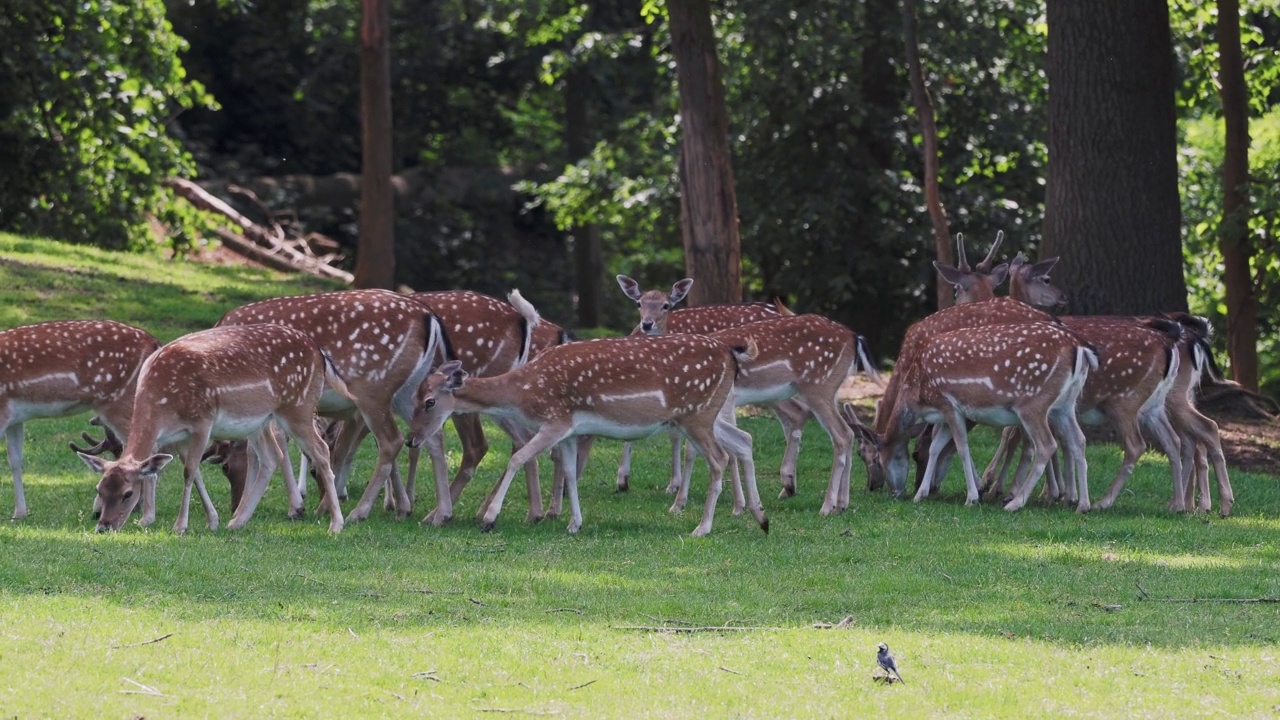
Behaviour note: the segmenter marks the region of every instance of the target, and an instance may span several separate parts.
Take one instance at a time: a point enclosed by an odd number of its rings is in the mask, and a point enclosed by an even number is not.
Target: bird
[[[900,682],[905,682],[899,672],[895,659],[885,642],[878,645],[877,661],[878,665],[888,673],[892,673],[887,677],[891,682],[894,676]]]

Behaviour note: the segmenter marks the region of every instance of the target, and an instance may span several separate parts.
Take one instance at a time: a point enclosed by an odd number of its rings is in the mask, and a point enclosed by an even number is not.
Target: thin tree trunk
[[[1180,203],[1177,185],[1175,79],[1167,0],[1108,0],[1104,2],[1048,0],[1049,159],[1042,257],[1061,256],[1053,280],[1069,292],[1069,311],[1075,314],[1141,314],[1187,309],[1182,253]]]
[[[947,217],[940,198],[938,177],[939,169],[937,135],[934,110],[925,82],[919,50],[917,24],[917,0],[903,0],[902,12],[907,62],[913,100],[920,124],[923,144],[924,188],[926,203],[934,235],[936,260],[948,264],[954,263]],[[954,304],[954,295],[948,283],[939,275],[935,275],[937,309],[941,310]]]
[[[590,224],[570,229],[574,245],[575,282],[577,290],[577,327],[599,327],[602,323],[603,279],[603,266],[600,229],[597,225]],[[576,162],[589,154],[592,147],[588,117],[587,94],[589,90],[589,76],[585,67],[578,66],[570,70],[565,77],[565,99],[566,109],[565,132],[566,146],[569,162]]]
[[[391,185],[392,163],[392,137],[390,87],[389,12],[387,0],[362,0],[362,16],[360,32],[361,52],[361,73],[362,161],[360,227],[355,274],[355,286],[361,288],[393,288],[395,264],[394,239],[394,198]]]
[[[668,0],[667,5],[678,76],[682,138],[682,152],[680,161],[682,228],[687,274],[695,279],[689,298],[690,305],[741,301],[741,248],[734,181],[728,138],[728,120],[708,0]]]
[[[1240,33],[1240,14],[1238,0],[1219,0],[1216,33],[1220,59],[1219,86],[1225,124],[1225,151],[1223,176],[1224,200],[1220,247],[1223,256],[1227,314],[1227,343],[1232,379],[1252,391],[1258,390],[1258,305],[1250,266],[1255,250],[1247,232],[1250,209],[1248,181],[1249,171],[1248,89],[1245,82]]]

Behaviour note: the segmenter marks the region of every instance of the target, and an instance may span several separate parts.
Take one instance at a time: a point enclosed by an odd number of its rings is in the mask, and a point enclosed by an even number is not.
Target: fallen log
[[[312,257],[284,245],[278,231],[273,232],[254,222],[219,198],[209,193],[193,182],[180,178],[170,178],[166,182],[176,193],[203,210],[224,216],[240,227],[242,234],[223,228],[216,229],[215,234],[232,250],[269,267],[286,272],[300,272],[339,280],[347,284],[353,283],[355,277],[350,273],[326,264]]]

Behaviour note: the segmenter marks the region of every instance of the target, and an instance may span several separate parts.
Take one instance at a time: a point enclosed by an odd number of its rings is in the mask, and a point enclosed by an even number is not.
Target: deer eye
[[[133,496],[134,492],[133,490],[126,490],[122,497],[125,501],[129,499]]]
[[[668,303],[664,303],[662,307],[663,310],[669,310],[670,306],[670,305],[669,301]]]
[[[432,398],[428,398],[424,403],[424,408],[429,410],[434,407],[436,403],[436,399]]]

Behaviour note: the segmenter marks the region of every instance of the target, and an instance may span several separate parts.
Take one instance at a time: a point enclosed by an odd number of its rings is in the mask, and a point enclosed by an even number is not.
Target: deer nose
[[[109,529],[107,525],[100,523],[96,526],[96,533],[106,533]]]
[[[647,333],[652,331],[654,324],[652,321],[643,321],[641,324],[641,329]]]
[[[406,440],[406,445],[410,448],[417,448],[421,444],[421,440],[419,440],[415,435],[410,435]]]

